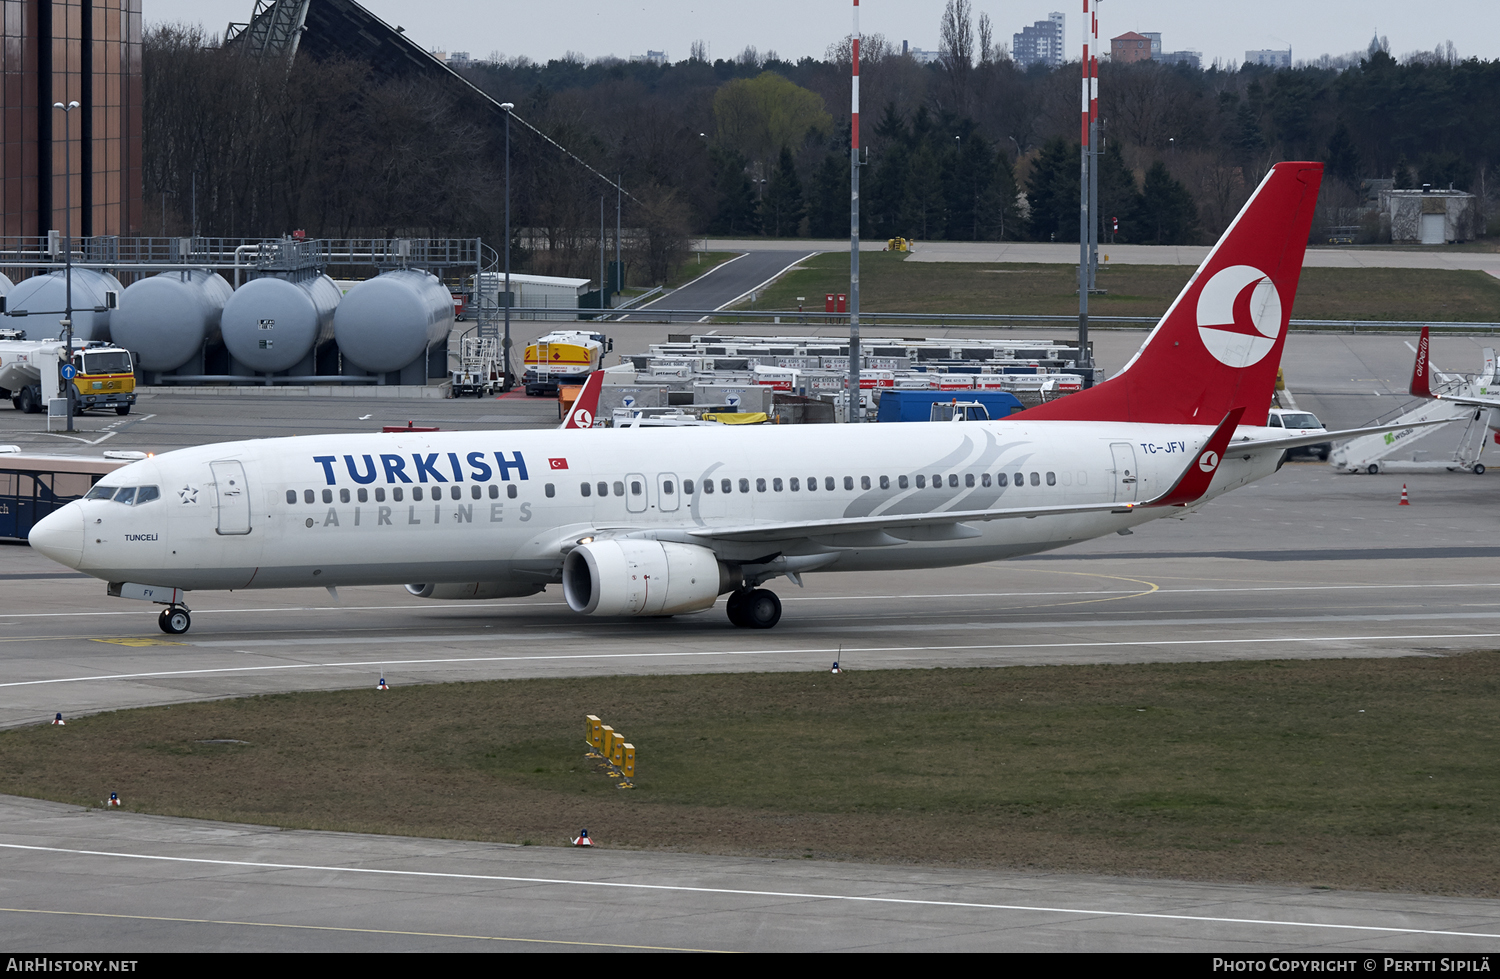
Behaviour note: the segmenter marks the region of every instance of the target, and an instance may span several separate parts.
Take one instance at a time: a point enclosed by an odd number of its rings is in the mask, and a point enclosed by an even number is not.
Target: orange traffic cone
[[[1403,484],[1399,506],[1408,506],[1410,505],[1407,488],[1406,484]]]

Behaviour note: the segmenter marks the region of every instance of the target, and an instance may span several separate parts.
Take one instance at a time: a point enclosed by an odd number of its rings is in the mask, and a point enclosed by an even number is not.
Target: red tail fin
[[[565,429],[581,429],[592,428],[595,422],[602,385],[604,371],[600,369],[591,372],[566,418],[558,428]]]
[[[1271,170],[1136,354],[1120,373],[1093,388],[1026,410],[1027,418],[1214,425],[1236,406],[1245,406],[1244,425],[1265,425],[1323,170],[1322,163],[1282,162]]]
[[[1411,395],[1426,399],[1435,398],[1430,388],[1430,373],[1429,352],[1430,348],[1429,331],[1428,326],[1423,326],[1417,348],[1409,391]]]

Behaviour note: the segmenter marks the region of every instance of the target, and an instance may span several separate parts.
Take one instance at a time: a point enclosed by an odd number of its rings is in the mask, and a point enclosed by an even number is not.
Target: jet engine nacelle
[[[498,582],[409,584],[405,586],[410,594],[417,597],[439,600],[480,600],[529,596],[544,590],[546,584],[540,583],[504,581]]]
[[[670,615],[707,609],[714,604],[718,595],[735,587],[729,573],[711,549],[699,546],[651,540],[622,539],[589,542],[568,552],[563,569],[563,589],[569,607],[577,613],[604,615]]]

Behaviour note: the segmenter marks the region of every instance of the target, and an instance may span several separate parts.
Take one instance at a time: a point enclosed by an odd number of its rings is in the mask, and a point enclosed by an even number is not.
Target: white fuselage
[[[160,497],[135,506],[99,499],[75,502],[49,520],[45,553],[99,578],[193,590],[446,582],[509,582],[519,590],[558,580],[566,551],[584,536],[635,535],[703,544],[727,562],[761,562],[779,555],[829,555],[819,570],[911,569],[980,562],[1047,550],[1183,511],[1171,508],[1060,514],[965,523],[963,537],[919,527],[890,531],[900,542],[861,547],[859,540],[807,534],[773,544],[684,536],[703,529],[913,513],[1145,501],[1169,489],[1208,438],[1212,427],[1028,420],[999,421],[840,426],[511,431],[334,435],[225,443],[180,450],[130,465],[105,477],[100,486],[157,486]],[[1274,472],[1280,453],[1264,450],[1237,454],[1230,448],[1203,500]],[[58,545],[77,536],[79,551]]]

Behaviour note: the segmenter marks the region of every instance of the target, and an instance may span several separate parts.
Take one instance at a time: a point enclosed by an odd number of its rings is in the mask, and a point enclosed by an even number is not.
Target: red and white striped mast
[[[1089,135],[1090,161],[1089,205],[1090,211],[1089,236],[1089,286],[1091,290],[1097,289],[1098,245],[1100,222],[1098,187],[1098,164],[1101,139],[1098,105],[1099,61],[1099,37],[1097,13],[1100,0],[1094,0],[1093,11],[1090,18],[1093,47],[1090,53],[1090,131]]]
[[[848,307],[850,316],[849,369],[847,384],[846,419],[851,422],[864,420],[860,383],[859,286],[859,52],[860,41],[859,20],[859,0],[853,0],[851,111],[851,257]]]
[[[1091,165],[1091,147],[1092,95],[1095,89],[1091,65],[1091,0],[1082,0],[1083,7],[1081,77],[1081,159],[1080,182],[1080,260],[1078,270],[1079,302],[1079,329],[1078,334],[1079,366],[1088,366],[1088,301],[1090,286]]]

